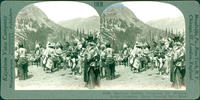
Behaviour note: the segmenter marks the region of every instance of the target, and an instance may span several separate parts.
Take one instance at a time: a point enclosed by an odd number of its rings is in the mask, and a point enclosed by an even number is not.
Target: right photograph
[[[110,70],[105,68],[105,71],[108,75],[110,71],[112,77],[112,66],[115,66],[114,69],[114,73],[115,79],[109,82],[101,82],[101,85],[107,86],[113,89],[128,90],[136,89],[137,90],[186,90],[186,82],[185,53],[186,55],[185,48],[186,39],[185,36],[185,20],[183,15],[181,11],[176,7],[172,5],[167,3],[146,1],[134,1],[132,2],[127,2],[117,3],[112,5],[105,9],[100,18],[100,38],[105,44],[106,48],[110,48],[110,50],[105,49],[107,51],[106,55],[108,56],[110,51],[113,56],[115,61],[114,65],[112,65],[112,58],[105,61],[105,64],[110,66]],[[100,63],[104,65],[104,62]]]

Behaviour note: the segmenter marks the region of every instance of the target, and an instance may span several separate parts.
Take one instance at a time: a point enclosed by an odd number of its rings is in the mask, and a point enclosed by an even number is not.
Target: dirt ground
[[[157,69],[152,69],[154,70],[149,69],[140,73],[133,73],[130,69],[130,68],[122,66],[116,66],[116,79],[112,80],[101,79],[100,83],[100,87],[95,87],[94,90],[175,90],[171,86],[169,75],[159,75]],[[51,73],[47,73],[43,71],[42,67],[38,67],[34,65],[30,66],[29,67],[29,78],[26,80],[19,80],[17,77],[15,80],[15,89],[18,90],[88,90],[88,88],[84,86],[83,75],[74,75],[76,76],[71,75],[71,71],[70,69],[64,70],[59,70],[55,72]],[[183,87],[179,90],[185,90],[185,87]]]

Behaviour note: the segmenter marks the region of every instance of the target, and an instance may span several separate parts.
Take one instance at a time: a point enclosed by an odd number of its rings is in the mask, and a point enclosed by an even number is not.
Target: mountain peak
[[[37,7],[33,5],[30,5],[25,7],[18,13],[17,17],[18,16],[30,17],[31,15],[31,18],[36,19],[48,19],[48,18],[44,12]]]
[[[33,5],[31,5],[22,9],[18,14],[16,18],[15,29],[15,43],[21,42],[26,43],[25,47],[29,50],[33,49],[35,47],[35,43],[38,42],[43,44],[44,45],[45,45],[47,41],[65,41],[67,37],[68,38],[69,38],[68,40],[73,38],[73,35],[75,31],[65,28],[55,23],[49,19],[48,18],[42,10]]]
[[[103,12],[102,16],[106,16],[106,18],[116,18],[121,19],[126,21],[131,22],[134,20],[132,19],[137,19],[134,13],[128,8],[122,5],[118,6],[116,6],[108,8],[105,12],[104,10],[104,14]]]

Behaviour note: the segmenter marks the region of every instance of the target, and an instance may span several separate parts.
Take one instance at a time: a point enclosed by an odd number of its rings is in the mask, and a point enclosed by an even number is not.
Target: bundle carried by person
[[[89,36],[87,40],[88,40],[89,47],[88,45],[87,52],[88,52],[87,55],[87,59],[89,66],[97,68],[100,66],[99,62],[100,58],[100,55],[98,51],[98,48],[96,47],[95,40],[92,36]]]
[[[92,48],[89,52],[88,57],[88,61],[90,66],[95,67],[99,66],[99,62],[98,61],[100,60],[100,56],[97,52],[95,48]]]

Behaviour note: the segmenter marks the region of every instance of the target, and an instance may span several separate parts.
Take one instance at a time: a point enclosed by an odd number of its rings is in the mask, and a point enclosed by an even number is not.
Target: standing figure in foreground
[[[45,51],[45,55],[44,53],[45,57],[44,60],[45,67],[45,71],[48,72],[53,72],[54,65],[53,58],[55,54],[54,47],[55,46],[51,43],[49,43],[48,42],[47,47]]]
[[[134,68],[133,66],[135,55],[134,49],[133,47],[130,51],[130,57],[129,55],[130,60],[129,64],[131,65],[129,65],[131,70],[132,72]]]
[[[128,65],[128,56],[129,58],[128,50],[128,46],[125,44],[124,44],[122,53],[123,53],[122,57],[123,55],[123,61],[122,61],[124,66],[127,67]]]
[[[23,44],[19,44],[19,49],[17,50],[18,54],[18,60],[19,58],[18,62],[17,66],[18,64],[18,70],[19,74],[18,72],[19,78],[19,80],[24,80],[28,78],[28,61],[26,55],[27,57],[27,51],[24,47]]]
[[[62,69],[63,65],[62,67],[63,58],[62,60],[63,49],[62,51],[63,48],[61,44],[62,43],[57,42],[57,43],[55,47],[55,60],[54,64],[55,68],[60,69]]]
[[[105,66],[106,68],[105,63],[106,59],[105,50],[105,45],[102,44],[100,48],[100,74],[101,78],[104,78],[105,76]]]
[[[135,54],[135,56],[133,60],[133,72],[137,72],[135,71],[140,72],[141,68],[140,56],[139,58],[138,54]]]
[[[40,45],[38,44],[36,44],[36,49],[34,54],[35,56],[35,61],[33,62],[36,62],[37,67],[40,66],[41,56],[42,55],[41,52]]]
[[[85,82],[86,82],[86,86],[89,88],[94,88],[95,86],[99,86],[100,77],[99,62],[100,56],[97,48],[95,43],[93,42],[89,42],[89,46],[87,48],[87,67],[89,68],[85,69],[87,72],[87,78]]]
[[[178,45],[177,48],[176,50],[175,48],[176,54],[174,56],[174,62],[173,60],[174,65],[173,68],[169,69],[171,70],[170,73],[171,71],[170,76],[170,80],[172,83],[172,87],[177,88],[182,88],[180,87],[185,86],[185,64],[184,66],[185,58],[185,53],[182,51],[184,51],[184,47],[182,47]]]
[[[108,80],[116,78],[115,77],[115,64],[113,50],[111,47],[110,43],[108,43],[107,42],[105,51],[106,55],[105,53],[106,57],[106,79]]]

